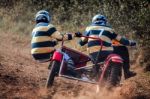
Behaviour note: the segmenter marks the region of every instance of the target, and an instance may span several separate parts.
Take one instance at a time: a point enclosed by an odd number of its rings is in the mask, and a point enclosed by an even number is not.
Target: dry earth
[[[26,36],[22,37],[19,35],[13,34],[15,35],[10,37],[11,33],[0,33],[0,99],[150,99],[150,88],[148,88],[150,85],[150,80],[143,79],[144,76],[138,76],[139,74],[135,77],[123,82],[123,85],[114,89],[111,91],[105,90],[105,88],[102,88],[99,93],[96,94],[95,91],[96,86],[95,85],[87,84],[76,81],[74,81],[66,79],[57,78],[53,87],[49,89],[44,88],[46,81],[46,80],[48,73],[48,68],[47,70],[48,63],[42,63],[35,62],[32,58],[30,54],[30,41]],[[142,69],[136,69],[136,71],[140,73]],[[144,82],[146,86],[143,87],[142,85]],[[143,82],[142,83],[139,80],[140,78]],[[137,89],[140,88],[142,89]]]

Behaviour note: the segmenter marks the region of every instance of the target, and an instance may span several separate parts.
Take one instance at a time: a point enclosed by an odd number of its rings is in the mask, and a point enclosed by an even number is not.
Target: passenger
[[[59,41],[63,40],[63,37],[59,31],[58,32],[54,25],[51,24],[51,16],[50,16],[48,11],[44,10],[41,10],[36,13],[35,18],[36,24],[32,32],[32,37],[31,44],[32,46],[31,53],[34,59],[40,61],[46,61],[50,60],[50,58],[53,54],[56,49],[55,48],[56,44],[57,46],[58,41]],[[67,62],[67,65],[70,70],[70,68],[73,69],[74,67],[74,63],[72,59],[70,58],[68,54],[64,53],[64,57]],[[72,34],[67,33],[69,34],[64,35],[64,40],[70,40],[73,38]]]

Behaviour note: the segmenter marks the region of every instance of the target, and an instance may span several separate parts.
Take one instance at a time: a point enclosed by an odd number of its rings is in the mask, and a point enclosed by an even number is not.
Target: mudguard
[[[101,82],[107,69],[109,66],[110,62],[119,63],[123,63],[123,59],[121,58],[122,57],[116,54],[110,54],[107,58],[104,63],[104,66],[103,71],[99,79],[99,82]]]
[[[55,51],[53,55],[52,60],[55,60],[61,62],[63,57],[63,54],[61,52],[57,51]]]
[[[107,57],[106,62],[110,62],[110,61],[118,63],[123,63],[123,59],[121,58],[122,57],[116,54],[111,54]]]

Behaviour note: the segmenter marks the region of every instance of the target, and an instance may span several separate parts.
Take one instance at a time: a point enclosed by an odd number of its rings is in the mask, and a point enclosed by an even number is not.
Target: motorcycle
[[[54,53],[50,60],[49,70],[49,74],[47,80],[46,87],[48,88],[52,86],[56,77],[62,77],[74,80],[82,81],[82,82],[94,84],[99,85],[107,82],[109,85],[114,86],[118,85],[120,83],[122,71],[122,65],[123,61],[121,57],[119,55],[115,54],[113,54],[109,55],[105,61],[99,63],[98,61],[94,62],[93,61],[89,56],[76,50],[64,46],[64,40],[62,40],[61,47],[57,50]],[[67,74],[67,62],[64,58],[64,54],[62,53],[67,53],[71,58],[74,62],[75,66],[74,71],[80,76],[76,77],[72,76]],[[100,54],[103,44],[102,40],[99,38],[85,36],[81,36],[83,37],[95,39],[98,39],[100,42],[100,50],[98,54]],[[95,70],[95,66],[96,68],[96,72],[94,72]],[[86,79],[82,79],[85,77],[86,77]]]

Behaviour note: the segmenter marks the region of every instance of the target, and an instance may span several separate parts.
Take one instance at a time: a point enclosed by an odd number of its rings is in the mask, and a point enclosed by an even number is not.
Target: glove
[[[134,41],[130,41],[130,46],[136,46],[136,42]]]
[[[79,32],[76,32],[75,35],[75,37],[81,37],[83,35]]]
[[[71,33],[66,33],[68,37],[68,40],[72,40],[72,38],[73,38]]]

